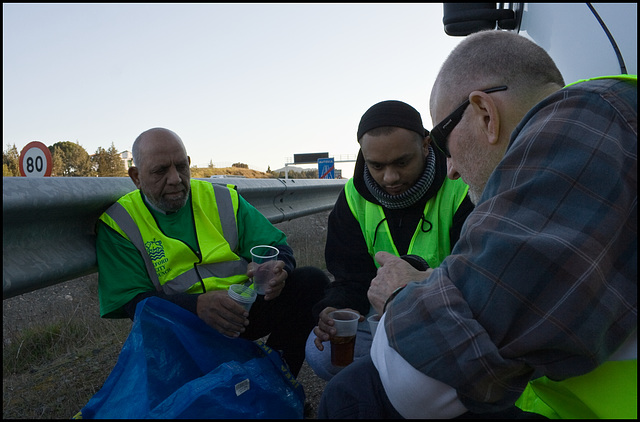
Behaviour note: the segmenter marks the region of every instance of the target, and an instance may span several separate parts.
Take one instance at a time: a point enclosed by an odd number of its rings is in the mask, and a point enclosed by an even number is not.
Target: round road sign
[[[32,177],[47,177],[51,175],[53,163],[51,154],[48,148],[42,142],[34,141],[29,143],[22,149],[19,160],[19,168],[21,176]]]

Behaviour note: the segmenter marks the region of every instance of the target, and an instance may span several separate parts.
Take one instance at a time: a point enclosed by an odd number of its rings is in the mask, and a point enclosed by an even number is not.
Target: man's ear
[[[431,139],[429,135],[428,135],[424,137],[422,144],[423,153],[425,157],[428,155],[429,148],[430,142],[431,144]]]
[[[493,145],[497,144],[499,140],[500,126],[500,115],[497,105],[489,94],[479,91],[474,91],[469,95],[470,105],[474,114],[474,122],[477,123],[482,133],[486,136],[487,142]]]
[[[128,174],[131,179],[138,189],[140,189],[139,170],[137,167],[133,166],[128,169]]]

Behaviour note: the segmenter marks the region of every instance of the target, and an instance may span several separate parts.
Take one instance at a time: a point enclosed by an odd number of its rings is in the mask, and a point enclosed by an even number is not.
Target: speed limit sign
[[[47,177],[51,175],[52,169],[52,157],[50,152],[46,145],[37,141],[29,142],[22,150],[19,160],[19,168],[21,176],[32,177]]]

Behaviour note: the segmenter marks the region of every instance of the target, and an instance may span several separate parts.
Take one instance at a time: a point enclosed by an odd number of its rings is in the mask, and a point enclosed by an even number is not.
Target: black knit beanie
[[[418,133],[423,136],[427,136],[428,132],[423,126],[420,114],[415,108],[403,102],[394,100],[386,100],[378,103],[372,106],[364,113],[359,124],[357,134],[358,142],[364,134],[373,129],[380,127],[390,126],[404,128]]]

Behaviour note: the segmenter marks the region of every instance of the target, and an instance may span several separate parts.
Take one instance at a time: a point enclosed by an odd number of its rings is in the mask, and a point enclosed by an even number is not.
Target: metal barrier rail
[[[102,213],[121,196],[135,189],[133,182],[128,178],[88,178],[54,177],[41,178],[3,177],[3,299],[76,278],[97,271],[95,249],[95,224]],[[219,184],[234,184],[242,196],[274,224],[331,209],[347,180],[291,179],[260,179],[225,178],[221,179],[200,179]]]

